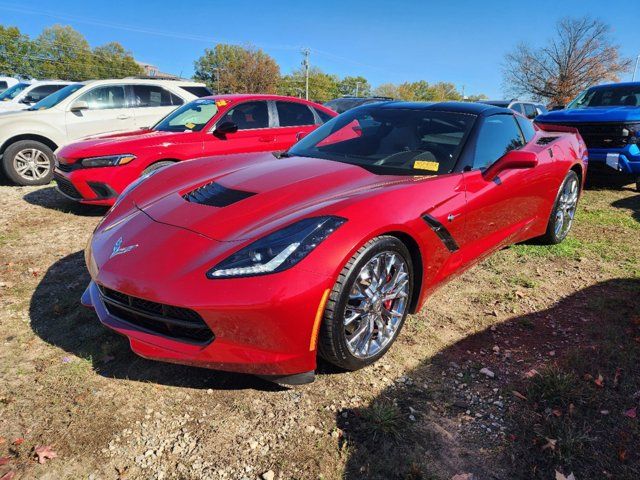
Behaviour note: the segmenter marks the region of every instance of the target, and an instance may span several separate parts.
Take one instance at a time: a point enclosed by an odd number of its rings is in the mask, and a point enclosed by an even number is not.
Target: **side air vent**
[[[536,144],[539,145],[547,145],[551,143],[557,139],[559,137],[555,136],[545,136],[547,137],[542,137],[537,140]]]
[[[210,182],[188,193],[183,195],[183,198],[189,202],[218,207],[225,207],[255,195],[255,193],[231,189],[225,187],[214,182]]]

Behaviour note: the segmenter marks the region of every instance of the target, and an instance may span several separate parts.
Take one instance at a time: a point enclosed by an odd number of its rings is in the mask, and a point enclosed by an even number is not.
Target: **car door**
[[[45,85],[39,85],[35,87],[23,96],[25,97],[21,99],[21,102],[27,105],[32,105],[36,103],[62,88],[66,86],[66,84],[47,84]]]
[[[524,148],[526,144],[523,134],[513,114],[496,114],[482,119],[475,141],[471,167],[464,173],[467,207],[465,236],[468,249],[466,262],[481,257],[504,245],[525,237],[525,233],[534,223],[543,198],[538,187],[543,178],[535,168],[505,170],[494,179],[485,179],[484,172],[490,166],[511,150]]]
[[[270,114],[267,101],[260,100],[243,102],[233,106],[217,121],[215,125],[230,122],[238,126],[238,130],[234,133],[222,135],[215,134],[215,127],[205,142],[205,152],[210,155],[268,151],[274,151],[275,137],[272,118]]]
[[[127,101],[126,88],[125,84],[109,84],[94,87],[77,98],[68,108],[66,115],[67,136],[69,140],[110,132],[134,130],[136,128],[133,110]],[[78,110],[73,107],[80,102],[86,102],[87,108]]]
[[[142,128],[152,126],[176,108],[184,104],[184,100],[176,95],[158,85],[133,84],[129,86],[132,97],[132,104],[135,117],[135,123],[137,127]]]
[[[275,107],[276,123],[277,127],[274,131],[275,135],[275,141],[274,150],[286,150],[292,146],[298,140],[313,130],[317,127],[317,120],[311,108],[305,104],[297,102],[279,100],[271,103]]]

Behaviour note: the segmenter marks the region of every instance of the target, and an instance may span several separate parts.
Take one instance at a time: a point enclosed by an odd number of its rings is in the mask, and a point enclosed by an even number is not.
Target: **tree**
[[[94,78],[113,78],[142,75],[144,71],[141,66],[136,63],[130,52],[126,51],[122,45],[116,42],[111,42],[93,49],[93,59],[94,65],[92,69]]]
[[[195,63],[195,73],[194,78],[206,83],[219,93],[275,93],[280,77],[279,66],[273,58],[261,50],[251,46],[245,47],[226,44],[218,44],[212,49],[205,49],[205,53]]]
[[[376,96],[393,98],[397,99],[400,98],[400,94],[398,86],[392,83],[385,83],[378,86],[373,92]]]
[[[371,86],[365,78],[361,76],[347,76],[338,82],[338,89],[341,95],[351,95],[363,97],[370,96],[371,94]]]
[[[54,78],[73,81],[81,81],[94,77],[94,62],[91,48],[83,35],[69,26],[55,25],[46,29],[34,40],[37,46],[38,58],[34,76],[41,78]]]
[[[340,82],[337,76],[325,73],[317,67],[312,67],[309,72],[309,99],[319,102],[325,102],[341,95],[339,87]],[[305,71],[301,68],[282,78],[278,88],[278,92],[283,95],[289,95],[293,96],[304,97],[305,87]]]
[[[530,95],[538,99],[545,98],[556,104],[565,104],[587,87],[605,81],[618,81],[620,73],[628,71],[632,60],[620,57],[619,47],[613,44],[610,38],[610,27],[599,20],[584,17],[575,19],[569,18],[561,19],[556,25],[555,37],[544,47],[534,48],[521,42],[514,50],[506,55],[504,65],[504,77],[505,89],[516,96],[523,95]]]
[[[35,44],[31,41],[27,35],[22,34],[17,27],[5,27],[0,25],[0,75],[13,76],[22,76],[27,77],[31,76],[37,59],[37,50]]]

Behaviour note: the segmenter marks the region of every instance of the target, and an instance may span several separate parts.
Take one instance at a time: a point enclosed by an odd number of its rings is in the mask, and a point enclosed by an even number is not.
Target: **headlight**
[[[286,270],[299,262],[341,225],[347,221],[343,217],[325,216],[304,219],[268,235],[252,243],[226,259],[207,272],[207,277],[211,279],[261,275]]]
[[[126,154],[121,155],[115,155],[98,157],[88,158],[83,159],[81,163],[85,167],[91,168],[92,167],[103,167],[110,166],[123,165],[127,164],[136,159],[136,155]]]

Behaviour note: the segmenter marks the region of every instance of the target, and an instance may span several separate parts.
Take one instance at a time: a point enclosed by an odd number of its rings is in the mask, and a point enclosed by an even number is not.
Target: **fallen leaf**
[[[527,397],[525,396],[521,393],[517,391],[513,390],[512,393],[515,397],[525,401],[527,400]]]
[[[0,476],[0,480],[12,480],[15,476],[16,475],[15,471],[10,471],[6,473],[1,477]]]
[[[49,446],[39,446],[34,449],[35,454],[38,458],[38,463],[43,464],[50,459],[56,458],[57,456],[56,452]]]
[[[532,369],[530,370],[524,374],[525,378],[531,378],[539,374],[539,373],[536,369]]]
[[[624,462],[627,458],[627,452],[625,449],[621,449],[618,453],[619,460]]]
[[[7,464],[10,460],[10,458],[8,457],[0,457],[0,466],[3,466]]]
[[[555,451],[557,442],[557,439],[551,439],[547,437],[545,437],[547,441],[547,442],[542,448],[543,451],[547,449],[550,449],[551,451]]]
[[[602,375],[598,373],[598,377],[594,380],[594,384],[599,387],[602,388],[604,387],[604,379]]]
[[[573,473],[571,473],[567,476],[557,471],[555,471],[555,480],[575,480],[575,477]]]
[[[616,369],[613,382],[614,387],[616,387],[618,386],[622,371],[622,369],[620,368],[616,368]]]
[[[472,473],[463,473],[461,474],[457,474],[452,477],[451,476],[451,480],[473,480],[473,478],[474,478]]]
[[[557,417],[561,417],[562,415],[562,411],[558,409],[553,409],[555,410],[552,410],[553,415]]]
[[[637,418],[637,411],[636,407],[629,409],[624,412],[624,416],[634,419]]]
[[[574,414],[575,410],[575,405],[572,403],[570,403],[568,412],[571,417]]]
[[[20,445],[24,442],[24,438],[17,438],[13,441],[13,445],[19,446]]]

